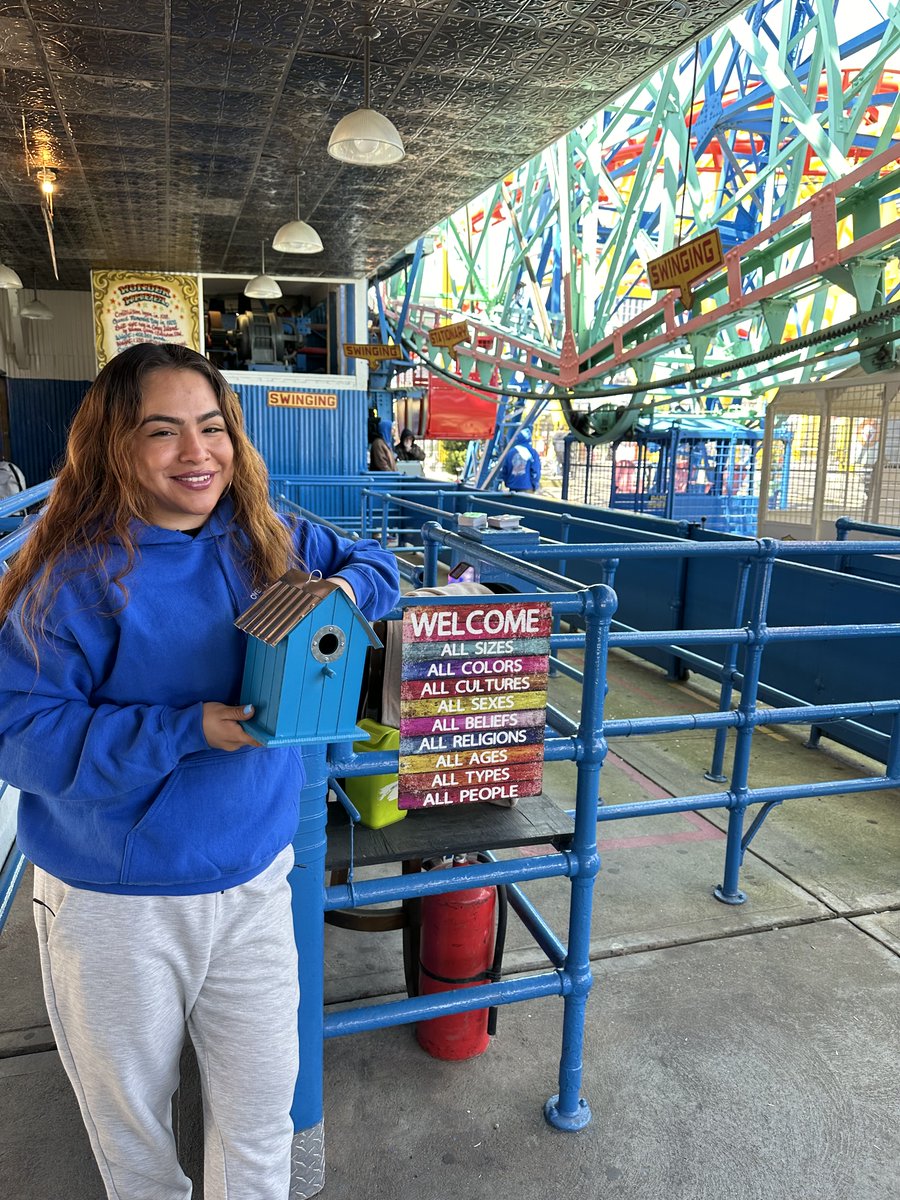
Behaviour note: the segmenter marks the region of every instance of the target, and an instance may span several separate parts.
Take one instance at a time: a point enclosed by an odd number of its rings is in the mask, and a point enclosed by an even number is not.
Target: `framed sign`
[[[521,798],[541,794],[551,612],[548,602],[407,607],[404,611],[398,807],[406,809]]]
[[[145,342],[183,344],[196,351],[201,351],[198,280],[196,276],[112,270],[91,271],[96,353],[98,370],[124,349]]]

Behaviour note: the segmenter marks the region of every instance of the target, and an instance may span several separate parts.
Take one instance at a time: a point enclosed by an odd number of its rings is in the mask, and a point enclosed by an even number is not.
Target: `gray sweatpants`
[[[35,910],[46,1004],[61,1060],[74,1087],[109,1200],[188,1200],[192,1187],[177,1161],[171,1113],[186,1025],[196,1050],[203,1090],[206,1200],[287,1200],[290,1186],[292,1124],[289,1113],[298,1071],[297,1014],[299,991],[287,874],[294,860],[289,846],[266,871],[247,883],[222,892],[187,897],[141,897],[110,895],[70,887],[37,868],[35,872]]]

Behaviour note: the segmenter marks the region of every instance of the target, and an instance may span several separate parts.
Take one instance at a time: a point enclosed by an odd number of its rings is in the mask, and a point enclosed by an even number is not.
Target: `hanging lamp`
[[[33,274],[33,294],[32,299],[24,304],[19,311],[19,317],[32,320],[54,320],[54,314],[51,309],[37,298],[36,287],[36,270]]]
[[[277,281],[265,271],[265,240],[261,244],[261,273],[249,280],[244,289],[244,295],[250,298],[269,299],[279,299],[282,295],[282,291]]]
[[[0,289],[13,290],[22,290],[23,284],[18,274],[11,268],[0,263]]]
[[[380,34],[373,26],[366,26],[359,30],[364,42],[364,103],[362,107],[342,118],[332,130],[327,149],[330,155],[338,160],[352,165],[369,166],[380,166],[391,165],[402,160],[406,154],[400,134],[389,119],[370,107],[370,42]]]
[[[323,246],[321,239],[313,227],[300,218],[299,185],[299,173],[295,177],[295,195],[296,219],[283,224],[277,231],[272,242],[273,249],[280,253],[311,254],[322,252]]]

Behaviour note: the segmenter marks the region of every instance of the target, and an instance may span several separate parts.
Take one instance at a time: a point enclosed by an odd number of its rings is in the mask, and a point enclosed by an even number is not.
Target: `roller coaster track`
[[[868,0],[852,0],[857,31],[839,41],[840,12],[827,4],[762,0],[684,57],[528,163],[435,231],[444,268],[443,288],[421,271],[404,294],[385,287],[383,305],[405,342],[438,371],[461,374],[473,387],[523,399],[559,394],[574,411],[606,399],[593,416],[583,413],[576,423],[592,440],[607,440],[622,408],[714,393],[739,403],[780,381],[795,382],[859,362],[872,371],[895,362],[893,335],[898,323],[891,301],[900,291],[896,262],[900,238],[900,12],[895,0],[884,17]],[[726,248],[725,266],[696,284],[690,311],[671,293],[651,297],[644,262],[711,228],[719,228]],[[473,336],[454,361],[427,340],[431,327],[463,319],[468,320]]]

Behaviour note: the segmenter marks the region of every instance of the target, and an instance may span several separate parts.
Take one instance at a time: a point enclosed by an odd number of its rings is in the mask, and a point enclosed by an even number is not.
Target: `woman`
[[[265,466],[244,432],[238,398],[204,357],[183,347],[146,344],[124,351],[102,370],[73,420],[65,461],[44,514],[0,583],[0,776],[20,788],[18,844],[35,865],[35,909],[46,1001],[60,1056],[73,1084],[108,1195],[129,1200],[182,1200],[191,1188],[177,1162],[170,1113],[186,1023],[195,1045],[203,1084],[206,1147],[205,1192],[208,1200],[287,1200],[292,1132],[289,1112],[297,1071],[297,975],[287,878],[304,769],[295,747],[261,749],[239,723],[252,713],[237,706],[246,640],[232,622],[264,587],[296,564],[334,579],[372,620],[391,610],[398,596],[396,565],[375,542],[346,542],[319,525],[285,522],[269,507]]]

